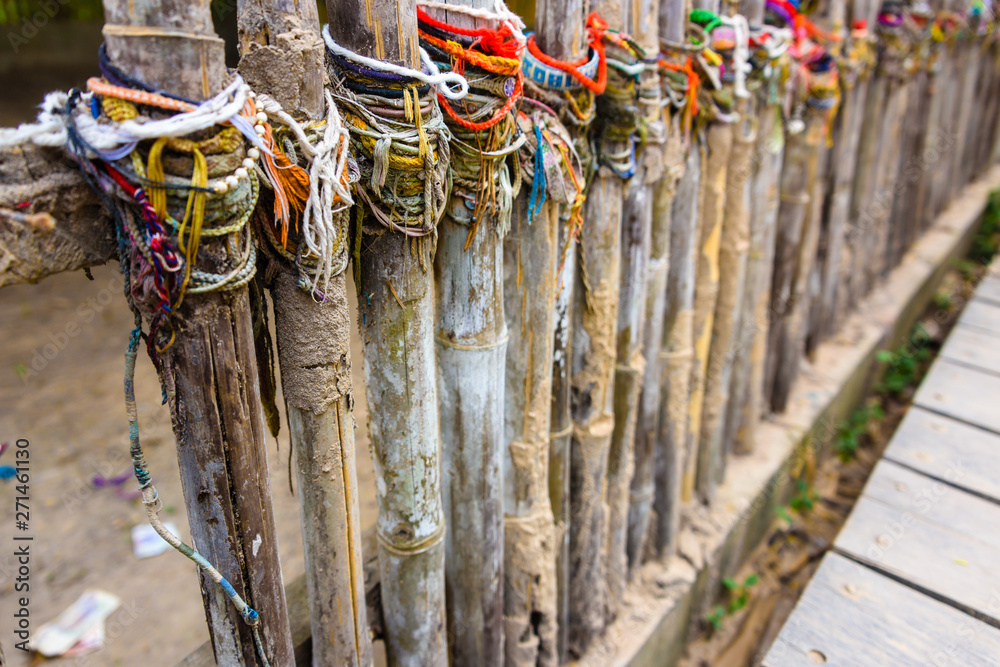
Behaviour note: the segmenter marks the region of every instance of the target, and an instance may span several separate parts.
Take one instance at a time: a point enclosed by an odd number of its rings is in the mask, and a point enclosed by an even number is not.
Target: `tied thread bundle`
[[[640,80],[647,67],[645,50],[628,35],[619,31],[607,30],[605,34],[608,71],[605,93],[597,98],[595,127],[598,140],[598,161],[624,181],[630,178],[636,173],[636,140],[640,138],[643,116],[639,102]]]
[[[360,174],[356,194],[367,206],[357,208],[358,232],[355,236],[355,271],[359,270],[361,231],[376,232],[378,228],[364,229],[363,221],[366,209],[383,228],[404,234],[420,245],[433,236],[450,194],[451,182],[448,168],[450,132],[445,124],[435,95],[459,97],[467,87],[464,79],[440,73],[423,53],[424,69],[415,70],[363,57],[337,44],[330,35],[328,26],[324,26],[323,33],[327,48],[329,72],[335,101],[342,109]],[[423,270],[428,253],[422,251],[418,253]]]
[[[468,82],[470,91],[458,110],[440,94],[438,99],[451,132],[453,194],[458,198],[449,211],[452,219],[469,227],[466,249],[470,246],[481,221],[486,217],[497,220],[496,232],[502,237],[508,231],[513,200],[520,188],[521,178],[518,151],[527,139],[518,130],[515,109],[522,98],[524,85],[520,57],[526,41],[518,26],[502,12],[487,12],[449,4],[447,9],[499,22],[500,28],[463,29],[435,19],[418,6],[418,32],[421,44],[438,68],[461,74]],[[514,157],[513,182],[506,157]]]
[[[252,630],[261,662],[268,665],[259,633],[259,616],[206,559],[164,528],[157,516],[160,504],[141,450],[133,386],[135,361],[140,340],[145,337],[149,355],[163,376],[165,401],[170,398],[166,387],[173,385],[170,368],[160,357],[176,340],[172,319],[187,294],[235,289],[248,283],[255,274],[256,247],[247,222],[257,207],[261,182],[274,194],[273,220],[287,240],[289,227],[300,226],[317,257],[332,256],[334,238],[308,233],[329,224],[337,198],[350,202],[344,170],[348,153],[335,108],[327,121],[322,142],[308,141],[306,132],[269,99],[264,102],[267,112],[258,110],[255,95],[238,76],[219,95],[200,103],[159,91],[122,73],[111,63],[103,46],[99,54],[103,77],[88,80],[88,92],[49,93],[36,122],[0,132],[0,146],[27,143],[65,148],[113,216],[128,301],[136,320],[126,354],[125,390],[134,468],[150,522],[162,538],[195,563],[223,589]],[[308,174],[279,149],[268,115],[286,122],[312,172]],[[205,238],[218,239],[212,257],[201,257],[199,250]],[[328,261],[313,275],[328,275],[333,265]],[[149,320],[149,333],[143,336],[143,316]]]
[[[274,252],[297,267],[299,272],[299,287],[321,302],[325,300],[330,279],[343,273],[349,262],[348,212],[353,203],[350,186],[358,179],[357,167],[349,153],[349,133],[331,96],[326,93],[326,116],[323,120],[300,123],[271,98],[262,94],[257,99],[258,106],[273,128],[265,137],[278,159],[274,160],[274,172],[283,176],[286,183],[294,183],[293,187],[273,190],[274,204],[273,223],[263,215],[259,225]],[[295,233],[290,247],[289,232]],[[269,164],[268,175],[273,175]]]

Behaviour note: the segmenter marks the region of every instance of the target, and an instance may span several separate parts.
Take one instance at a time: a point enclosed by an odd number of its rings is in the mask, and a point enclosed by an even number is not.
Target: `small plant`
[[[931,352],[927,345],[930,340],[930,336],[924,327],[918,322],[908,342],[902,346],[897,351],[881,350],[877,352],[877,361],[887,365],[884,375],[876,387],[876,391],[881,394],[899,396],[907,389],[916,384],[920,364],[929,358]]]
[[[835,451],[842,462],[847,463],[855,457],[860,446],[860,438],[867,430],[871,422],[881,420],[884,416],[884,412],[880,404],[876,402],[862,406],[855,411],[847,421],[840,422],[835,442]]]
[[[729,598],[727,605],[716,605],[705,614],[705,621],[711,625],[713,632],[720,630],[726,617],[733,615],[746,607],[750,598],[750,591],[759,581],[759,575],[752,573],[741,582],[731,577],[724,578],[722,583],[728,593]]]
[[[791,508],[800,514],[805,514],[809,512],[813,509],[818,498],[818,493],[810,487],[806,480],[801,478],[796,481],[796,492],[790,500],[789,505]]]
[[[712,627],[714,631],[719,631],[726,616],[726,611],[724,607],[719,604],[706,613],[705,619]]]
[[[750,596],[750,591],[759,581],[759,575],[755,573],[751,573],[741,582],[731,577],[727,577],[723,579],[723,584],[729,593],[730,598],[727,610],[728,615],[732,615],[743,609],[748,603]]]
[[[952,300],[952,296],[948,291],[940,290],[935,293],[933,298],[934,304],[937,310],[947,312],[950,308]]]

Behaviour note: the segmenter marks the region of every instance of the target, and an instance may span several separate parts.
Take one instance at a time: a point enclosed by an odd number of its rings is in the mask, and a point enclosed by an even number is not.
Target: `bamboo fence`
[[[274,528],[263,435],[279,427],[266,299],[273,303],[278,361],[300,492],[314,665],[371,665],[375,630],[391,665],[560,665],[584,656],[618,614],[636,569],[672,558],[688,512],[715,501],[718,486],[751,450],[759,420],[783,410],[803,364],[902,258],[959,189],[1000,158],[1000,49],[992,7],[830,0],[807,17],[791,0],[747,0],[737,7],[669,0],[535,1],[535,36],[499,1],[329,0],[323,37],[315,5],[276,0],[239,2],[240,80],[227,73],[205,3],[106,0],[102,73],[85,94],[51,98],[45,123],[0,132],[0,247],[16,247],[0,266],[0,286],[119,258],[131,286],[126,295],[137,317],[125,369],[130,373],[144,335],[174,420],[187,513],[199,553],[169,537],[197,565],[217,664],[295,665]],[[359,489],[356,471],[346,270],[353,264],[376,489]],[[128,375],[133,460],[150,519],[159,531],[157,498],[143,456]],[[69,250],[21,227],[42,216],[78,230]],[[380,507],[372,542],[361,539],[358,497],[372,491]]]

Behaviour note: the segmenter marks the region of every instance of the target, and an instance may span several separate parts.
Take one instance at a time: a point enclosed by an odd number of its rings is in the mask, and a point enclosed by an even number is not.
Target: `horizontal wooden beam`
[[[0,287],[22,283],[34,283],[56,273],[100,265],[116,257],[116,243],[108,212],[102,205],[97,195],[87,184],[76,164],[59,149],[25,146],[0,149]]]

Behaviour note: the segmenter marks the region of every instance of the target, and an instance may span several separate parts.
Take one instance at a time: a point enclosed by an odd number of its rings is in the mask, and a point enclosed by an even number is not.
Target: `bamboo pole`
[[[727,416],[732,399],[731,389],[735,360],[743,355],[740,339],[750,243],[750,174],[757,130],[756,108],[753,99],[738,99],[736,110],[740,117],[733,130],[733,141],[727,173],[725,204],[719,263],[725,270],[720,271],[719,293],[714,321],[705,400],[701,447],[707,447],[715,484],[721,483],[724,477],[729,453],[734,449],[732,441],[727,435]]]
[[[647,68],[639,77],[636,103],[645,132],[645,140],[636,146],[636,173],[626,184],[622,213],[621,268],[616,339],[616,363],[614,385],[614,424],[608,466],[608,528],[606,566],[607,598],[605,607],[607,624],[614,620],[624,595],[629,571],[627,549],[630,491],[634,469],[634,448],[640,395],[646,363],[642,348],[645,319],[646,292],[650,259],[654,193],[663,171],[663,147],[667,130],[661,116],[659,73]],[[642,0],[636,3],[626,3],[626,22],[633,37],[647,53],[659,53],[659,0]]]
[[[360,242],[358,291],[368,405],[372,406],[369,421],[379,512],[377,524],[382,606],[386,632],[386,648],[389,665],[421,666],[446,664],[444,549],[445,524],[441,498],[440,445],[434,342],[434,299],[431,267],[433,236],[414,240],[401,233],[365,227]],[[340,44],[360,54],[412,67],[419,66],[415,5],[412,0],[371,4],[363,0],[328,0],[327,7],[331,36]]]
[[[749,154],[743,168],[745,172],[742,201],[747,219],[746,230],[746,250],[741,280],[742,284],[732,345],[729,396],[725,411],[722,438],[727,450],[741,455],[748,452],[739,436],[741,416],[749,400],[749,382],[753,346],[761,327],[755,319],[756,277],[759,272],[766,232],[763,215],[755,216],[753,207],[755,176],[759,171],[763,157],[761,147],[760,125],[766,121],[759,116],[774,113],[769,104],[770,82],[764,80],[749,102],[754,110],[755,135],[753,143],[747,149]],[[757,27],[763,24],[765,3],[760,0],[752,0],[741,3],[738,11],[745,16],[750,27]]]
[[[642,353],[645,364],[638,404],[634,450],[634,471],[630,489],[627,543],[629,577],[642,562],[649,536],[649,520],[655,496],[656,459],[661,417],[662,387],[666,380],[663,353],[669,270],[669,262],[672,220],[671,210],[679,178],[683,171],[685,156],[684,136],[680,125],[681,113],[672,113],[665,107],[661,113],[667,136],[662,149],[663,175],[654,186],[651,215],[650,254],[647,272],[642,334]],[[672,42],[683,42],[685,25],[684,0],[665,0],[658,8],[656,20],[665,40]],[[679,480],[671,480],[665,493],[679,495]],[[679,496],[670,503],[668,513],[679,512]],[[671,471],[678,471],[675,463]]]
[[[164,384],[177,442],[182,485],[192,537],[200,553],[221,572],[245,601],[259,613],[263,653],[272,664],[291,664],[293,654],[271,503],[264,424],[257,384],[257,372],[247,288],[188,298],[173,317],[177,340],[162,356],[161,380]],[[221,89],[226,78],[222,41],[214,34],[208,5],[190,0],[174,0],[165,6],[154,0],[105,0],[105,37],[110,60],[127,73],[159,89],[202,100]],[[252,631],[219,585],[199,569],[203,599],[217,663],[227,666],[259,664]],[[205,238],[199,256],[199,266],[211,270],[218,259],[225,256],[224,244]]]
[[[504,241],[505,306],[510,334],[506,363],[506,446],[504,456],[504,605],[505,665],[557,665],[559,661],[557,631],[556,535],[548,492],[548,467],[552,377],[554,301],[561,205],[549,200],[529,225],[527,218],[528,196],[524,191],[515,201],[511,229]],[[539,151],[534,159],[543,159]]]
[[[366,666],[373,662],[365,602],[358,484],[355,461],[353,403],[349,345],[351,328],[344,273],[333,277],[320,304],[298,286],[295,268],[282,266],[271,287],[283,390],[296,469],[303,533],[306,581],[310,610],[313,665]],[[270,94],[290,114],[315,120],[324,119],[324,56],[316,4],[283,0],[240,0],[237,8],[242,76],[256,91]],[[348,225],[346,212],[339,222]]]
[[[499,213],[478,200],[484,192],[465,191],[484,211],[476,221],[464,197],[453,194],[439,227],[438,249],[435,260],[436,275],[438,391],[440,409],[445,512],[449,531],[446,538],[446,568],[449,640],[452,661],[456,664],[501,665],[503,660],[503,602],[504,580],[503,483],[505,359],[508,336],[503,304],[503,237],[510,223],[510,212]],[[460,28],[490,27],[489,23],[458,12],[445,12],[445,21]],[[447,0],[447,4],[492,10],[493,0]],[[489,144],[493,129],[476,133],[479,147]],[[477,177],[485,183],[493,176],[484,172]],[[494,169],[509,169],[503,163]]]
[[[601,158],[603,162],[588,188],[578,259],[578,281],[574,293],[572,353],[572,404],[573,426],[570,469],[570,600],[568,650],[571,656],[580,657],[603,629],[605,618],[605,558],[607,527],[606,513],[608,459],[614,425],[613,410],[616,324],[620,278],[620,249],[624,183]],[[597,144],[600,155],[616,155],[628,150],[628,144],[618,137],[604,135],[608,128],[608,93],[597,99]],[[592,6],[607,22],[611,29],[622,29],[624,25],[624,7],[618,0],[605,0]],[[615,71],[608,67],[609,87],[622,85]]]
[[[671,229],[667,297],[663,336],[664,394],[661,404],[659,444],[656,453],[654,510],[656,514],[656,552],[662,557],[671,554],[679,531],[680,505],[693,499],[696,458],[690,448],[690,392],[694,358],[694,330],[693,326],[700,212],[704,151],[698,144],[688,146],[685,165],[671,208]]]
[[[707,443],[701,439],[707,385],[709,380],[708,369],[712,334],[719,290],[720,268],[720,249],[726,193],[727,168],[733,141],[733,125],[728,122],[711,122],[705,132],[705,156],[702,163],[703,173],[702,180],[699,231],[699,249],[694,306],[694,361],[691,379],[689,436],[691,455],[688,474],[695,474],[695,489],[702,502],[712,501],[715,491],[715,471],[712,464],[712,453]]]
[[[784,411],[792,384],[797,376],[803,351],[800,331],[807,306],[806,297],[808,274],[815,254],[818,231],[812,205],[818,175],[819,147],[822,137],[823,119],[814,111],[806,111],[803,131],[787,136],[781,177],[780,204],[778,215],[771,299],[771,322],[769,333],[766,385],[770,393],[770,407],[775,413]]]
[[[760,107],[754,172],[751,181],[751,237],[747,275],[748,301],[752,304],[751,321],[746,328],[752,332],[752,341],[743,349],[749,349],[749,369],[738,416],[734,417],[735,427],[734,451],[738,453],[752,452],[756,427],[768,405],[765,383],[769,334],[774,307],[771,302],[771,290],[780,204],[780,184],[785,152],[785,136],[783,119],[777,106],[774,102],[770,91],[766,89],[760,92]],[[775,81],[770,84],[778,88],[780,83]]]
[[[834,148],[830,155],[830,189],[827,199],[827,223],[834,241],[830,246],[822,295],[825,309],[820,326],[821,335],[828,336],[834,333],[849,311],[850,286],[855,274],[852,269],[853,258],[861,249],[856,228],[850,225],[851,192],[854,180],[863,127],[863,117],[869,92],[872,62],[865,60],[873,56],[870,36],[852,35],[846,47],[850,67],[841,68],[842,102],[834,130]],[[852,20],[865,19],[867,2],[855,0],[852,10]]]
[[[642,334],[643,354],[646,364],[640,395],[635,440],[635,468],[631,485],[627,550],[630,577],[643,560],[650,538],[650,517],[657,494],[657,458],[664,458],[663,496],[670,499],[665,502],[664,532],[671,535],[676,531],[680,505],[680,490],[678,450],[672,443],[661,454],[662,433],[673,426],[662,424],[666,417],[662,414],[667,382],[667,322],[672,225],[671,210],[685,163],[685,146],[680,114],[664,108],[663,121],[668,130],[663,152],[664,173],[653,193],[652,224],[649,265],[646,278],[645,322]],[[665,39],[672,42],[682,42],[684,35],[684,0],[668,0],[660,6],[658,20]],[[667,542],[673,539],[664,535]]]
[[[560,223],[557,243],[563,254],[561,260],[557,256],[557,275],[553,311],[553,329],[549,478],[550,507],[554,518],[557,539],[556,572],[557,583],[556,602],[557,662],[561,664],[567,660],[569,631],[570,533],[570,457],[573,426],[571,410],[571,335],[572,309],[577,263],[577,242],[569,237],[569,227]],[[575,62],[586,52],[582,31],[566,30],[565,26],[583,26],[586,6],[582,0],[549,1],[539,0],[535,5],[536,38],[542,52],[560,60]],[[588,146],[587,127],[571,126],[567,128],[577,146]]]

